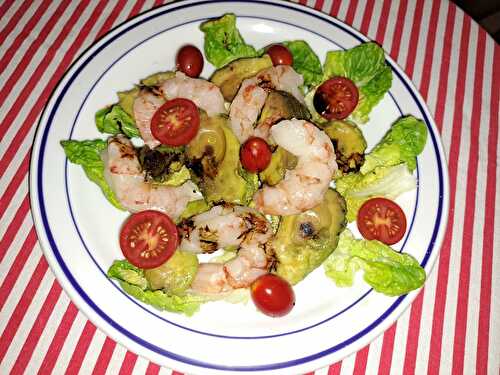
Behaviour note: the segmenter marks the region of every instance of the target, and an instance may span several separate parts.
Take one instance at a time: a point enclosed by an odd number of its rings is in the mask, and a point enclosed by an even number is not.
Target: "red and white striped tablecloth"
[[[390,329],[362,350],[329,367],[317,370],[314,374],[500,374],[500,225],[499,152],[500,46],[468,16],[447,0],[313,0],[300,2],[336,17],[380,43],[412,79],[426,101],[441,133],[449,165],[451,195],[449,220],[440,256],[425,286],[413,304]],[[161,5],[162,1],[142,0],[135,1],[3,0],[0,4],[0,329],[0,374],[69,373],[171,374],[175,371],[161,367],[125,349],[96,328],[71,302],[54,277],[40,249],[30,213],[28,178],[30,150],[39,116],[54,87],[75,58],[108,30],[139,13]]]

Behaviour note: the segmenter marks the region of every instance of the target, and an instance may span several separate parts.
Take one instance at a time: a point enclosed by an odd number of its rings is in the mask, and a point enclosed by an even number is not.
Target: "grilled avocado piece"
[[[262,183],[264,183],[270,186],[273,186],[277,184],[283,179],[287,169],[292,169],[296,167],[297,161],[297,157],[283,148],[279,146],[274,150],[272,155],[271,160],[269,164],[266,169],[259,173],[259,177]]]
[[[302,280],[311,272],[323,263],[323,262],[336,248],[340,232],[346,227],[345,212],[345,201],[339,193],[332,189],[328,189],[322,202],[315,207],[300,214],[282,217],[277,233],[271,244],[271,250],[274,254],[275,260],[275,272],[293,285]]]
[[[263,55],[262,57],[256,58],[243,58],[236,60],[221,68],[215,71],[210,80],[213,83],[219,87],[226,101],[231,102],[236,95],[243,80],[255,76],[259,71],[273,66],[271,58],[267,55]]]
[[[225,124],[227,120],[224,116],[218,116],[208,117],[204,111],[200,111],[200,126],[197,134],[186,147],[186,155],[189,161],[189,164],[197,175],[214,177],[217,173],[217,168],[224,158],[226,150],[226,139],[222,124]]]
[[[306,107],[301,103],[292,95],[284,91],[276,90],[272,90],[268,95],[258,120],[258,125],[266,123],[271,126],[282,120],[288,120],[294,118],[307,120],[310,118],[310,114]]]
[[[367,145],[366,141],[361,131],[355,123],[348,121],[338,121],[331,121],[326,124],[323,129],[331,139],[335,149],[336,155],[336,159],[339,169],[339,175],[351,172],[358,172],[364,161],[364,155]]]
[[[216,204],[222,202],[240,204],[248,204],[258,186],[258,176],[245,171],[241,166],[239,157],[240,143],[229,127],[227,116],[219,116],[209,117],[202,116],[199,133],[187,146],[188,164],[193,180],[200,188],[208,204]]]

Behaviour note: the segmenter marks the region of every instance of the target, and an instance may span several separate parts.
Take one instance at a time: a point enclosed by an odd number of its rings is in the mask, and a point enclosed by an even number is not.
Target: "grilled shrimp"
[[[254,194],[257,210],[266,214],[279,215],[290,215],[297,214],[313,207],[321,202],[325,193],[328,188],[333,175],[337,169],[337,165],[334,148],[330,139],[324,132],[309,122],[302,120],[294,119],[290,120],[284,120],[273,126],[270,131],[271,135],[277,144],[298,157],[298,161],[295,169],[287,171],[283,180],[276,185],[272,187],[266,185]]]
[[[164,81],[159,87],[159,90],[164,97],[168,100],[180,97],[191,100],[200,108],[207,112],[208,117],[221,113],[226,113],[223,96],[218,86],[206,80],[197,78],[191,78],[180,72],[176,72],[175,77]]]
[[[133,110],[137,128],[138,128],[142,138],[146,145],[147,145],[152,149],[161,143],[152,135],[150,126],[152,117],[157,110],[166,100],[160,95],[155,94],[152,90],[144,89],[140,91],[139,95],[135,100],[133,106]]]
[[[108,183],[111,187],[120,203],[124,208],[132,212],[136,212],[151,209],[161,211],[167,214],[173,219],[177,219],[184,210],[188,202],[199,198],[195,185],[190,181],[176,187],[166,186],[156,186],[146,181],[135,150],[129,139],[121,135],[109,139],[107,148],[101,155],[105,165],[105,177]]]
[[[145,143],[152,149],[161,143],[152,136],[150,127],[152,118],[157,109],[167,100],[178,98],[185,98],[191,100],[200,108],[206,111],[209,117],[219,113],[227,113],[224,104],[224,99],[218,87],[209,81],[187,77],[183,72],[177,72],[175,76],[162,82],[159,87],[152,89],[145,89],[141,90],[133,105],[134,117],[138,128]]]
[[[270,124],[262,124],[254,128],[254,125],[258,118],[260,112],[265,103],[269,89],[282,90],[291,94],[300,102],[304,105],[304,99],[298,87],[303,84],[303,77],[294,71],[292,67],[283,65],[267,68],[259,72],[255,77],[249,78],[243,81],[238,92],[230,106],[230,114],[231,126],[233,131],[242,144],[251,136],[258,136],[262,138],[267,139],[269,135]]]
[[[232,205],[219,205],[204,213],[198,215],[182,224],[180,229],[181,237],[180,250],[198,253],[204,252],[209,253],[226,246],[237,246],[239,249],[236,257],[224,263],[201,263],[191,287],[193,291],[201,293],[219,293],[238,288],[247,287],[258,277],[268,272],[272,263],[271,258],[266,252],[265,244],[273,234],[269,222],[259,213],[252,208]]]

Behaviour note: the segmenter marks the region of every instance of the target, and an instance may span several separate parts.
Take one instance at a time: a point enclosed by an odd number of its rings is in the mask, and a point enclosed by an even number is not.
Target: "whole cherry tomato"
[[[177,69],[181,71],[190,77],[195,78],[199,76],[203,68],[204,62],[203,56],[200,50],[196,47],[192,45],[184,45],[178,52],[176,58],[176,63]]]
[[[253,173],[262,171],[268,166],[271,160],[272,152],[269,146],[265,140],[259,137],[251,137],[241,146],[240,153],[240,159],[242,164],[245,169]]]
[[[280,44],[274,44],[267,49],[267,53],[270,57],[272,61],[274,66],[279,65],[292,65],[293,61],[293,57],[291,53],[288,48]]]
[[[259,310],[265,314],[272,317],[278,317],[283,316],[289,313],[295,304],[295,295],[292,287],[285,279],[273,274],[265,274],[257,279],[251,286],[251,296],[254,303]]]

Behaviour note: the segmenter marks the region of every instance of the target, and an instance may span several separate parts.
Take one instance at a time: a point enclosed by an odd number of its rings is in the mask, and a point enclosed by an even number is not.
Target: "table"
[[[496,218],[500,214],[499,157],[500,46],[467,15],[447,0],[327,0],[301,1],[303,4],[330,14],[351,25],[380,44],[402,67],[418,88],[428,105],[440,130],[448,161],[451,191],[449,220],[440,256],[424,288],[411,306],[392,327],[368,346],[340,362],[314,372],[318,374],[409,374],[413,373],[450,374],[499,374],[500,363],[500,227]],[[30,213],[28,178],[30,150],[39,116],[54,87],[75,58],[108,30],[135,15],[160,5],[161,1],[141,0],[135,1],[22,1],[4,0],[0,5],[0,285],[0,373],[66,373],[176,374],[128,351],[101,332],[79,312],[55,279],[40,249]]]

